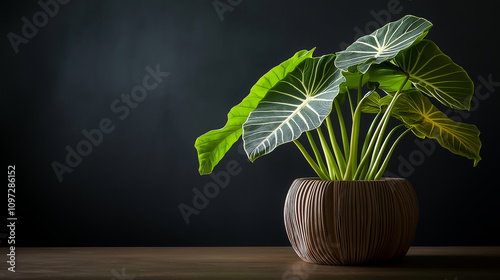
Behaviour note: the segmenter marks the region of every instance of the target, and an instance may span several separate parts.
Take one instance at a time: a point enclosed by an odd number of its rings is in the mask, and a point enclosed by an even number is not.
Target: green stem
[[[306,131],[306,134],[312,149],[315,155],[317,163],[318,161],[319,166],[324,173],[328,173],[328,170],[321,156],[321,154],[314,140],[310,131]]]
[[[354,110],[353,105],[350,93],[348,91],[348,99],[350,107],[351,113],[351,119],[354,119],[355,109]]]
[[[371,136],[375,127],[377,123],[378,118],[381,116],[381,111],[379,111],[373,120],[368,131],[364,141],[360,158],[362,158],[365,156]],[[357,172],[357,175],[355,175],[365,179],[365,176],[368,170],[368,165],[365,164],[361,169],[361,173]],[[354,176],[354,180],[358,180],[359,178]]]
[[[358,104],[353,117],[351,135],[351,139],[349,159],[346,168],[346,172],[344,176],[344,180],[353,180],[355,174],[357,163],[358,142],[359,138],[359,130],[360,124],[361,110],[359,104]],[[360,102],[361,103],[363,99],[361,99]]]
[[[384,141],[376,157],[375,161],[368,171],[368,175],[365,179],[370,180],[374,178],[376,174],[375,173],[381,161],[386,147],[390,140],[390,139],[397,129],[398,129],[405,124],[400,124],[395,127],[389,132]]]
[[[334,99],[334,104],[337,114],[341,131],[343,146],[344,153],[346,162],[348,160],[348,156],[350,152],[349,144],[349,140],[348,138],[346,129],[342,113],[339,105],[337,99]],[[349,92],[346,93],[349,94]]]
[[[386,127],[393,107],[400,95],[402,89],[410,77],[408,75],[405,80],[399,89],[394,95],[391,101],[383,115],[372,138],[370,142],[367,150],[358,167],[354,176],[354,178],[360,178],[359,176],[363,169],[365,164],[367,164],[370,155],[374,149],[375,144],[378,140],[380,134],[384,132]]]
[[[320,178],[322,180],[329,180],[328,176],[324,173],[321,169],[314,161],[303,146],[298,140],[294,140],[293,142],[294,142],[304,156],[307,161],[317,174]]]
[[[357,92],[357,102],[356,109],[354,114],[355,118],[353,116],[353,124],[351,136],[351,142],[353,142],[353,144],[351,144],[351,152],[354,146],[354,150],[353,157],[350,156],[350,160],[352,157],[352,173],[354,174],[356,170],[358,162],[357,163],[358,157],[358,150],[359,134],[361,119],[361,110],[359,109],[359,105],[360,105],[363,99],[362,97],[363,79],[364,74],[361,74],[359,82]],[[356,117],[356,113],[358,114]]]
[[[393,105],[399,96],[398,95],[394,95],[394,96],[386,111],[382,117],[382,118],[378,124],[374,134],[371,138],[371,139],[366,152],[363,158],[362,158],[357,171],[356,172],[354,176],[355,178],[366,179],[359,176],[362,174],[360,174],[364,167],[368,162],[369,157],[370,158],[371,153],[375,154],[377,150],[375,147],[378,140],[379,136],[381,133],[381,131],[385,130],[388,120],[388,116],[390,113],[390,109],[392,109]],[[368,170],[370,170],[372,165],[368,165]],[[372,161],[371,163],[373,163],[373,160]]]
[[[339,174],[339,169],[334,159],[330,149],[320,127],[316,129],[326,158],[329,172],[330,179],[333,180],[338,179],[337,175]]]
[[[360,80],[358,85],[357,94],[358,96],[356,109],[354,110],[352,106],[352,102],[349,94],[349,100],[351,107],[352,120],[351,139],[349,159],[344,177],[344,180],[352,180],[355,173],[357,167],[358,149],[359,134],[361,119],[360,121],[361,116],[361,112],[360,105],[364,98],[361,98],[362,89],[362,85],[363,75],[361,75]]]
[[[381,110],[380,112],[378,112],[373,120],[367,133],[365,137],[364,143],[362,148],[361,157],[362,159],[366,153],[367,148],[370,141],[370,138],[376,125],[376,123],[381,114]]]
[[[383,123],[382,127],[377,136],[374,136],[378,139],[377,140],[375,144],[374,150],[370,164],[369,170],[374,170],[376,167],[377,162],[376,161],[376,157],[377,151],[379,151],[382,144],[385,132],[385,130],[388,124],[390,117],[390,113],[396,101],[400,96],[400,92],[403,87],[406,83],[409,77],[410,76],[407,76],[404,83],[403,84],[393,97],[389,106],[387,109],[386,114],[384,114],[385,119],[383,119]]]
[[[329,115],[326,119],[326,123],[330,139],[333,149],[334,154],[339,167],[339,172],[340,170],[339,177],[343,178],[345,173],[346,165],[345,159],[343,155],[337,142],[330,117]]]
[[[391,147],[391,148],[386,156],[386,157],[380,169],[376,175],[375,174],[374,180],[377,180],[381,178],[385,171],[389,161],[393,153],[396,146],[406,133],[407,133],[412,129],[410,128],[409,128],[403,132],[395,141]]]
[[[358,106],[361,101],[362,97],[363,78],[364,74],[362,74],[359,81],[357,95],[357,104]]]

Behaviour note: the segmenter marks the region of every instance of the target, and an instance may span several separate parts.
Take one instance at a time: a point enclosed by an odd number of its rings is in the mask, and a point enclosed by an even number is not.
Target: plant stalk
[[[362,84],[363,75],[361,75],[357,91],[358,96],[356,108],[353,112],[351,99],[349,94],[349,99],[351,106],[352,120],[351,139],[349,160],[347,165],[346,172],[344,176],[344,180],[352,180],[354,175],[357,168],[358,149],[360,122],[361,124],[361,114],[360,105],[364,98],[365,97],[361,98],[362,89],[363,83]]]
[[[396,102],[400,95],[402,89],[410,77],[407,74],[407,76],[402,85],[394,95],[391,101],[383,115],[371,140],[367,149],[366,153],[362,159],[354,176],[354,178],[360,178],[359,176],[368,160],[369,156],[374,150],[375,144],[380,136],[384,132],[386,127],[392,110]],[[377,140],[374,139],[377,138]]]
[[[386,147],[390,140],[390,139],[397,129],[398,129],[405,124],[401,124],[396,126],[388,133],[379,151],[375,161],[368,171],[368,174],[366,178],[367,180],[371,180],[375,177],[375,173],[381,161]]]
[[[326,174],[328,173],[328,170],[321,156],[321,154],[314,140],[310,131],[306,131],[306,134],[312,149],[313,149],[314,155],[315,153],[316,160],[321,170]]]
[[[364,143],[362,148],[361,157],[362,159],[366,153],[368,147],[369,141],[370,143],[370,138],[376,125],[376,123],[381,114],[381,111],[377,113],[373,120],[365,137]]]
[[[377,173],[374,178],[374,180],[377,180],[381,178],[385,171],[389,161],[393,153],[396,146],[403,137],[407,133],[412,129],[410,128],[409,128],[403,132],[395,141],[391,147],[391,148],[386,156],[386,157],[380,169]]]
[[[357,163],[358,142],[359,138],[360,119],[361,115],[361,111],[359,103],[354,113],[352,124],[351,137],[350,151],[349,158],[346,169],[346,172],[344,176],[344,180],[353,180],[356,169]],[[361,99],[360,102],[361,103],[363,99]]]
[[[365,137],[365,138],[360,158],[363,158],[366,154],[367,149],[370,142],[371,136],[379,118],[381,115],[381,111],[379,111],[372,121],[372,122],[368,131]],[[361,168],[361,172],[356,172],[354,179],[354,180],[358,180],[360,178],[358,177],[364,178],[368,170],[368,165],[364,165],[363,167],[359,167]]]
[[[345,159],[339,146],[337,142],[333,128],[333,126],[329,115],[326,119],[326,123],[330,139],[333,149],[334,154],[339,167],[339,172],[340,170],[339,177],[343,178],[345,173],[346,165]]]
[[[321,127],[319,127],[316,129],[319,136],[320,140],[327,162],[329,172],[330,180],[334,180],[338,179],[339,169],[334,159],[326,140],[322,132]]]
[[[383,141],[384,134],[390,118],[390,111],[391,113],[393,107],[400,95],[399,93],[409,79],[409,78],[408,74],[407,76],[400,88],[393,97],[393,99],[387,109],[386,113],[389,112],[389,114],[385,115],[385,119],[383,120],[383,124],[381,129],[377,136],[374,136],[377,138],[371,160],[369,170],[373,170],[376,168],[377,162],[377,157],[376,157],[378,150],[379,152]]]
[[[307,161],[320,178],[322,180],[329,180],[329,178],[314,161],[312,158],[303,146],[298,140],[294,140],[293,142],[294,142],[304,156]]]
[[[339,105],[337,99],[334,99],[334,104],[337,114],[341,131],[343,146],[345,160],[348,161],[348,157],[350,152],[349,144],[349,140],[348,138],[346,129],[345,124],[341,110]],[[346,93],[349,94],[349,92]]]

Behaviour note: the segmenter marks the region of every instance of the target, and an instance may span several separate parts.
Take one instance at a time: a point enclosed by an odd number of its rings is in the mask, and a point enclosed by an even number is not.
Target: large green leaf
[[[334,66],[335,55],[328,55],[318,58],[308,58],[298,66],[282,80],[276,84],[260,102],[257,107],[250,114],[247,121],[243,125],[243,138],[245,151],[251,161],[274,150],[277,146],[297,139],[302,133],[319,127],[331,111],[333,100],[339,93],[339,86],[345,79],[339,70]]]
[[[360,73],[361,72],[355,71],[357,72],[342,72],[343,75],[345,79],[345,81],[341,83],[340,88],[340,92],[343,93],[347,92],[347,89],[358,89],[358,88],[360,84],[361,78],[363,78],[361,85],[364,85],[367,81],[367,76]]]
[[[412,88],[411,81],[407,81],[405,85],[401,88],[403,83],[406,79],[407,75],[402,69],[395,65],[389,62],[384,62],[380,64],[376,64],[372,65],[365,75],[368,81],[373,82],[378,84],[378,88],[381,89],[390,94],[397,92],[400,88],[403,90],[407,90]]]
[[[379,102],[381,98],[379,94],[375,91],[370,91],[365,97],[362,102],[358,105],[361,112],[366,113],[373,113],[375,114],[380,112],[383,108],[380,104]]]
[[[384,61],[394,58],[398,52],[407,48],[413,44],[421,40],[432,26],[430,22],[422,18],[416,17],[411,15],[407,15],[399,20],[394,22],[389,23],[378,29],[371,34],[367,35],[361,37],[343,51],[339,52],[335,63],[336,67],[344,71],[348,71],[353,66],[357,65],[357,69],[362,73],[365,73],[373,63],[378,64]]]
[[[417,44],[401,52],[395,57],[394,62],[404,71],[409,74],[410,78],[415,87],[430,96],[435,98],[443,104],[451,108],[460,109],[469,109],[472,96],[474,92],[474,86],[472,81],[462,67],[454,63],[449,57],[442,53],[435,43],[429,40],[422,40]]]
[[[424,136],[438,141],[441,146],[456,154],[461,155],[474,160],[474,167],[481,159],[479,154],[481,146],[481,142],[479,138],[480,133],[476,126],[469,124],[462,123],[451,120],[442,112],[433,105],[427,97],[417,90],[413,89],[402,93],[395,105],[391,113],[395,117],[403,121],[406,125],[411,126],[415,134],[420,137]]]
[[[207,174],[211,173],[214,168],[234,143],[238,140],[242,133],[242,125],[247,119],[251,111],[256,108],[260,100],[265,96],[267,92],[289,73],[298,65],[307,58],[311,58],[314,50],[313,48],[311,51],[304,50],[297,52],[294,56],[273,68],[269,72],[262,76],[252,88],[248,96],[243,99],[241,103],[232,108],[228,114],[228,119],[226,125],[220,129],[210,131],[201,136],[196,140],[195,145],[198,152],[198,157],[200,166],[199,171],[201,175]]]

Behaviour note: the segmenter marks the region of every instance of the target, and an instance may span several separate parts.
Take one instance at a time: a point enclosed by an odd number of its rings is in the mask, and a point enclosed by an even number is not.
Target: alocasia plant
[[[210,131],[200,137],[196,141],[195,146],[198,151],[200,166],[199,170],[200,174],[210,174],[214,168],[233,144],[238,140],[242,133],[242,125],[247,119],[251,111],[256,108],[260,100],[264,98],[268,91],[273,87],[299,64],[306,59],[312,57],[313,50],[309,51],[299,51],[291,58],[272,69],[257,81],[257,82],[252,88],[249,95],[239,104],[232,108],[228,114],[228,120],[226,124],[222,129]]]
[[[423,39],[433,24],[423,18],[407,15],[399,20],[388,24],[368,35],[361,37],[343,51],[318,57],[312,56],[314,50],[297,52],[294,56],[272,69],[257,81],[246,98],[229,112],[227,124],[221,129],[211,131],[199,137],[196,141],[200,165],[200,174],[209,174],[233,144],[242,136],[246,153],[251,161],[271,152],[278,146],[290,142],[294,142],[321,180],[375,180],[381,178],[398,143],[410,130],[418,137],[436,139],[441,146],[454,153],[474,160],[474,167],[480,160],[480,148],[479,131],[476,126],[453,121],[431,103],[431,98],[452,109],[468,110],[474,90],[472,81],[464,70],[443,53],[433,41]],[[373,118],[368,130],[360,135],[361,114],[372,114]],[[309,142],[314,158],[299,141],[300,136],[305,133]],[[390,117],[398,119],[402,123],[388,130]],[[341,106],[349,106],[351,113],[347,116],[342,115]],[[345,117],[352,119],[350,132],[346,127]],[[318,135],[319,147],[312,134],[314,129]],[[336,116],[338,124],[334,126],[332,118]]]

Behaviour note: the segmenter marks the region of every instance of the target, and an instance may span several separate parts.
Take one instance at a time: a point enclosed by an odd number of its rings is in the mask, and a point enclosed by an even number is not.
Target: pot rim
[[[373,182],[392,181],[409,181],[405,178],[399,177],[383,177],[377,180],[322,180],[318,177],[304,177],[302,178],[297,178],[294,180],[305,181],[315,181],[334,182]]]

